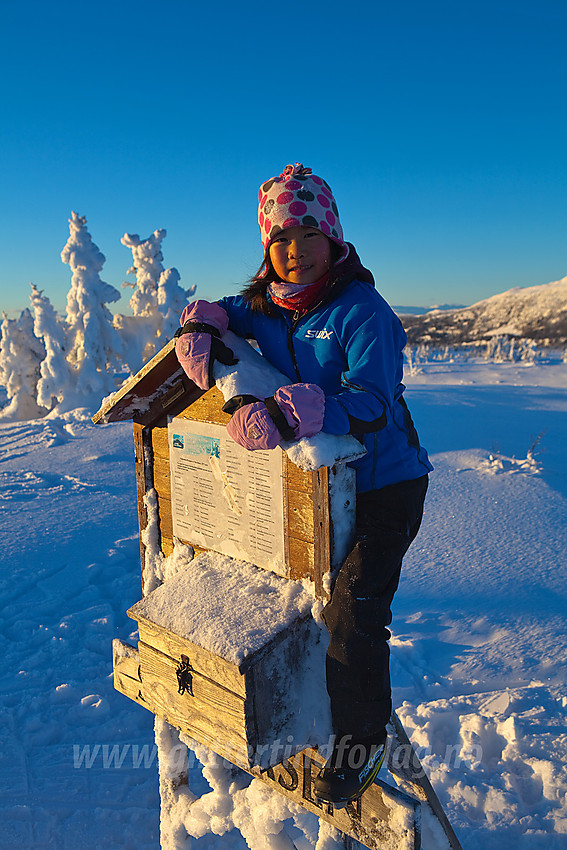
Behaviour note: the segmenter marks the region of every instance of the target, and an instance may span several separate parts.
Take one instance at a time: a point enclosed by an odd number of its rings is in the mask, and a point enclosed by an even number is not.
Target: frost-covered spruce
[[[115,325],[120,329],[122,337],[125,342],[126,361],[132,372],[138,369],[142,362],[147,360],[172,337],[178,326],[179,317],[188,300],[195,293],[196,285],[185,291],[179,284],[180,276],[176,268],[163,269],[161,244],[166,235],[166,229],[158,229],[144,241],[136,234],[125,234],[120,242],[132,250],[133,264],[126,273],[136,275],[136,284],[124,284],[134,287],[134,291],[129,301],[133,314],[133,318],[120,315],[115,317]]]
[[[48,297],[33,284],[31,284],[32,292],[30,299],[34,316],[34,332],[37,337],[42,339],[46,354],[40,365],[40,376],[37,386],[37,401],[40,406],[44,407],[49,411],[58,403],[62,402],[66,395],[75,394],[75,375],[66,360],[66,326],[53,307]]]
[[[113,317],[105,303],[117,301],[121,296],[117,289],[101,280],[99,274],[106,259],[93,242],[86,226],[86,218],[74,212],[69,220],[70,236],[61,254],[62,261],[70,266],[72,273],[71,287],[67,296],[68,351],[67,360],[71,367],[76,370],[75,386],[78,397],[84,398],[87,406],[89,396],[101,398],[115,389],[111,372],[122,346],[119,334],[113,326]]]
[[[136,278],[136,284],[126,284],[135,287],[129,302],[134,316],[157,317],[158,311],[158,298],[157,294],[159,278],[164,270],[162,263],[163,257],[161,249],[161,244],[166,235],[166,229],[157,229],[151,236],[144,240],[140,239],[139,235],[125,233],[121,240],[122,244],[131,249],[133,257],[133,265],[128,269],[127,274],[134,274]]]
[[[179,285],[180,276],[176,268],[170,268],[163,271],[160,277],[158,285],[158,307],[163,316],[160,336],[164,344],[172,338],[179,325],[179,318],[184,308],[196,292],[196,284],[186,290]]]
[[[162,324],[162,314],[158,307],[158,287],[159,279],[164,269],[162,262],[161,242],[166,237],[166,230],[155,230],[151,236],[143,240],[136,234],[125,233],[121,240],[122,244],[131,249],[133,258],[133,264],[126,273],[136,275],[136,283],[125,282],[124,286],[132,286],[134,290],[129,302],[134,317],[118,315],[116,319],[116,325],[120,330],[125,346],[125,360],[131,371],[136,371],[143,362],[151,358],[157,349],[156,340],[160,333]]]
[[[5,313],[3,314],[2,331],[0,345],[0,382],[6,387],[9,403],[0,412],[0,418],[4,420],[24,420],[42,417],[47,412],[45,407],[39,406],[36,400],[37,385],[40,375],[40,364],[45,356],[45,348],[41,340],[34,335],[34,323],[30,310],[26,308],[17,319],[10,320]]]

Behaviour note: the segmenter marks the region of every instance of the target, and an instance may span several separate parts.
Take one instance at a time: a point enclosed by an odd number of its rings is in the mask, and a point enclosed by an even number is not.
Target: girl
[[[354,463],[357,481],[356,535],[353,547],[340,569],[323,615],[330,636],[326,672],[335,737],[334,749],[314,783],[318,798],[339,805],[359,797],[375,778],[384,758],[387,724],[392,710],[389,671],[390,606],[399,581],[402,559],[419,528],[431,465],[418,437],[403,396],[402,367],[406,335],[397,317],[375,289],[372,274],[363,267],[352,244],[345,242],[334,197],[326,182],[298,163],[286,167],[282,174],[263,183],[259,191],[259,221],[265,257],[259,270],[240,296],[225,297],[213,305],[199,299],[183,311],[176,352],[185,373],[203,389],[211,387],[213,359],[235,362],[220,338],[229,327],[239,336],[256,340],[263,355],[291,381],[270,399],[256,400],[245,396],[227,406],[233,416],[227,428],[232,438],[249,450],[273,448],[281,441],[313,435],[320,430],[333,434],[355,434],[366,448],[366,455]]]

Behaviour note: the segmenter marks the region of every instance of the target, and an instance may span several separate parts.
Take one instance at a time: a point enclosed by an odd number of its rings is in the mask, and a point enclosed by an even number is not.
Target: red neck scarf
[[[310,284],[305,285],[295,284],[291,284],[281,281],[270,284],[268,290],[273,302],[279,306],[289,310],[298,311],[302,314],[306,312],[315,301],[320,297],[328,282],[330,271],[328,271],[318,280]]]

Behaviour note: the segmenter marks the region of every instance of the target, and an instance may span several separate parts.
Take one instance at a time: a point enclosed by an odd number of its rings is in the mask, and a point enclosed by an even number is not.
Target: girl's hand
[[[251,396],[237,396],[226,403],[222,409],[234,415],[227,426],[227,432],[235,442],[249,450],[273,449],[283,440],[287,441],[298,440],[302,437],[312,436],[320,431],[323,423],[325,404],[324,392],[316,384],[295,384],[282,387],[271,397],[262,401]]]
[[[180,364],[189,378],[203,390],[209,389],[214,383],[212,370],[215,359],[226,365],[234,365],[238,362],[233,353],[219,338],[225,333],[228,327],[228,317],[225,310],[220,305],[202,300],[197,300],[185,308],[181,316],[181,326],[176,333],[175,351]]]

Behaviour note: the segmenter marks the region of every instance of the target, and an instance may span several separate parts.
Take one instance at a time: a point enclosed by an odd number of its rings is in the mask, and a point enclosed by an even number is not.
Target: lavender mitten
[[[309,383],[299,383],[282,387],[275,392],[274,399],[278,406],[295,430],[295,439],[313,436],[321,430],[323,423],[325,411],[325,396],[323,391],[318,385]]]
[[[250,396],[238,396],[230,400],[223,406],[223,411],[234,414],[227,426],[227,432],[234,441],[248,450],[274,449],[282,439],[288,441],[297,440],[305,436],[311,436],[321,430],[324,415],[325,399],[323,391],[316,384],[295,384],[278,389],[273,396],[262,401]]]
[[[258,400],[238,408],[227,425],[227,432],[234,441],[248,450],[262,450],[275,448],[282,438],[281,434],[269,413],[264,402]],[[222,408],[226,410],[226,405]]]
[[[176,355],[181,366],[189,378],[202,389],[207,390],[215,383],[212,372],[215,359],[226,365],[234,365],[238,362],[233,353],[219,338],[225,333],[228,327],[228,317],[226,311],[217,304],[198,299],[186,307],[181,316],[181,326],[175,335],[177,338],[175,346]]]

